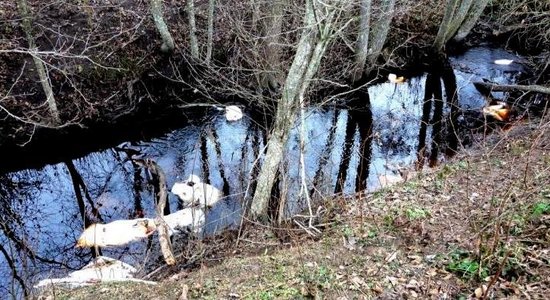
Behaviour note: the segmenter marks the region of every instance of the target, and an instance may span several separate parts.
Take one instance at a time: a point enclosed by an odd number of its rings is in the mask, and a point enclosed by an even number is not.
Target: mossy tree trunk
[[[150,0],[151,12],[156,27],[160,35],[162,40],[161,51],[165,53],[173,53],[175,46],[174,41],[169,30],[167,25],[164,19],[163,11],[163,7],[162,0]]]
[[[463,21],[454,38],[455,41],[459,41],[464,39],[467,36],[474,26],[483,12],[489,1],[490,0],[479,0],[474,2],[470,8],[468,13]]]
[[[191,54],[193,58],[198,60],[199,58],[199,51],[198,40],[196,34],[197,29],[196,28],[195,10],[194,5],[194,0],[187,0],[186,9],[187,9],[189,25],[190,31],[189,29],[189,34],[190,44]]]
[[[475,1],[473,0],[449,0],[446,2],[445,13],[434,42],[434,48],[439,51],[443,49],[446,43],[453,38],[460,40],[464,38],[470,31],[476,23],[487,4],[488,0]]]
[[[368,54],[367,61],[369,68],[373,67],[381,52],[386,40],[390,27],[393,18],[393,14],[395,6],[395,0],[382,0],[381,4],[381,8],[379,13],[375,19],[371,21],[371,31],[369,43],[369,48],[370,50]]]
[[[393,12],[395,7],[395,0],[381,0],[379,9],[373,9],[373,4],[372,0],[361,0],[360,5],[359,30],[355,48],[355,54],[354,67],[351,78],[353,82],[359,81],[366,69],[368,71],[374,67],[384,45],[388,34],[393,16]],[[376,15],[373,11],[377,11]]]
[[[369,50],[369,39],[372,1],[370,0],[360,0],[360,7],[359,30],[355,48],[355,64],[354,69],[352,75],[352,81],[355,82],[361,78],[364,70],[367,57]]]
[[[46,96],[46,101],[50,114],[52,125],[58,125],[61,123],[59,114],[51,83],[44,61],[38,56],[32,30],[31,14],[28,7],[26,0],[17,0],[17,6],[22,18],[22,27],[27,39],[29,47],[29,52],[32,56],[34,64],[36,68],[42,88]]]

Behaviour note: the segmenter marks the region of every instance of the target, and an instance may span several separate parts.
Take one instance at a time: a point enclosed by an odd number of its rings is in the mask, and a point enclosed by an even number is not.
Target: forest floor
[[[348,299],[464,299],[472,298],[505,299],[544,299],[550,294],[550,120],[518,125],[507,131],[495,132],[443,164],[404,182],[367,195],[361,198],[336,198],[327,202],[320,236],[315,238],[296,227],[273,231],[259,225],[246,226],[238,239],[223,237],[211,241],[203,240],[195,249],[207,249],[192,269],[174,268],[159,271],[156,277],[164,278],[155,285],[128,283],[97,285],[73,290],[51,289],[42,293],[42,297],[50,299]]]

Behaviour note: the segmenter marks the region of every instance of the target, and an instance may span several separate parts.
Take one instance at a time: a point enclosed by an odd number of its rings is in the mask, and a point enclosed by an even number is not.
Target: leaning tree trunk
[[[395,7],[395,0],[383,0],[382,5],[379,16],[376,19],[372,25],[372,30],[369,42],[368,48],[370,49],[367,60],[369,67],[373,66],[381,52],[386,40],[390,27],[393,16],[393,12]]]
[[[48,106],[52,122],[55,126],[61,123],[57,106],[53,92],[52,86],[44,62],[39,58],[35,52],[36,48],[32,32],[31,17],[26,0],[18,0],[17,2],[18,8],[22,18],[22,26],[26,36],[29,46],[29,51],[31,54],[44,92],[46,96],[46,102]]]
[[[455,41],[460,41],[464,39],[469,33],[476,23],[483,12],[489,1],[490,0],[479,0],[474,2],[472,6],[471,6],[469,11],[457,32],[454,38]]]
[[[197,29],[196,28],[195,10],[194,5],[194,0],[187,0],[187,8],[188,18],[190,30],[189,34],[190,42],[191,54],[194,59],[199,59],[199,49],[198,42],[196,34]]]
[[[474,1],[475,0],[462,0],[462,1],[458,7],[458,9],[455,13],[453,18],[450,24],[449,29],[445,37],[445,41],[448,41],[454,37],[463,22],[468,14],[471,6]]]
[[[473,0],[448,0],[446,4],[446,8],[445,12],[444,17],[440,26],[436,37],[434,42],[434,46],[436,50],[442,50],[445,45],[449,40],[453,38],[463,23],[470,10]]]
[[[174,41],[169,31],[164,19],[163,13],[163,9],[162,0],[150,0],[151,12],[155,25],[161,36],[163,42],[161,46],[161,51],[165,53],[172,53],[175,47]]]
[[[300,101],[308,87],[311,80],[317,71],[327,45],[332,38],[333,25],[331,21],[335,14],[336,7],[323,22],[318,19],[321,12],[322,3],[316,3],[315,9],[311,0],[306,0],[305,23],[305,28],[300,39],[293,62],[289,70],[283,89],[282,97],[278,103],[274,126],[267,144],[267,149],[264,161],[257,179],[257,187],[251,205],[250,214],[254,218],[266,215],[271,193],[275,180],[275,175],[282,159],[290,131],[294,124]]]
[[[434,46],[436,50],[441,50],[445,44],[447,40],[445,38],[448,34],[450,24],[453,18],[455,12],[460,3],[460,0],[447,0],[445,6],[445,10],[444,15],[434,42]]]
[[[354,69],[352,75],[352,81],[355,82],[359,80],[362,76],[364,70],[369,48],[369,34],[370,30],[371,10],[371,0],[360,0],[360,13],[359,30],[355,48],[355,64]]]

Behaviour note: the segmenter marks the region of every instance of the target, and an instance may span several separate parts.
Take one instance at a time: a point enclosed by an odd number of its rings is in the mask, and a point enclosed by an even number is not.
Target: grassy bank
[[[159,280],[158,285],[120,284],[98,285],[71,291],[56,289],[43,293],[58,299],[339,299],[428,299],[484,297],[496,299],[543,298],[550,293],[550,231],[550,122],[545,122],[519,125],[506,132],[498,132],[481,140],[476,147],[465,150],[446,164],[422,173],[407,182],[384,189],[360,199],[350,198],[329,200],[325,206],[327,211],[320,223],[321,236],[314,238],[295,226],[277,230],[267,230],[259,225],[246,226],[239,240],[230,234],[213,240],[202,241],[192,247],[196,253],[203,253],[190,270],[177,267],[170,269],[163,268],[155,275]]]

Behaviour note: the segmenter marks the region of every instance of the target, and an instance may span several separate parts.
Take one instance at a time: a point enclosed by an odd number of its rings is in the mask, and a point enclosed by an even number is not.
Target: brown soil
[[[427,171],[406,182],[368,195],[360,199],[332,199],[325,204],[327,211],[317,227],[323,232],[320,237],[312,237],[297,227],[272,230],[257,224],[248,224],[237,240],[235,233],[228,233],[211,240],[194,243],[179,259],[193,268],[182,268],[183,264],[170,268],[161,267],[150,279],[158,280],[158,285],[126,284],[96,285],[71,291],[59,289],[44,291],[43,296],[51,295],[56,299],[337,299],[461,299],[486,297],[490,299],[542,299],[550,295],[550,155],[550,121],[517,126],[508,131],[495,133],[443,165]]]

